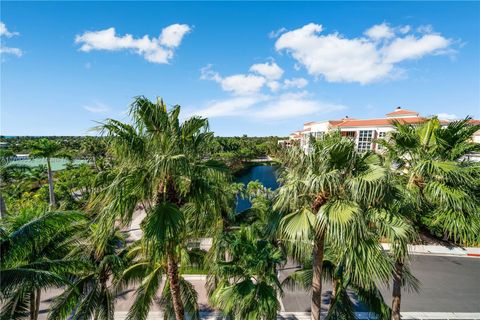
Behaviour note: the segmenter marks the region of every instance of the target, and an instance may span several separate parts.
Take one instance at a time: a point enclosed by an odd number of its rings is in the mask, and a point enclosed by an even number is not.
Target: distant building
[[[397,107],[394,111],[387,114],[385,118],[367,119],[354,119],[347,117],[337,120],[329,120],[317,122],[310,122],[304,123],[303,130],[296,131],[290,135],[290,143],[282,142],[286,146],[291,145],[297,140],[299,144],[307,153],[311,150],[310,143],[311,136],[315,138],[320,137],[327,132],[338,130],[341,134],[354,140],[358,151],[363,152],[369,150],[377,152],[382,150],[382,146],[375,143],[376,139],[385,138],[388,132],[395,130],[393,124],[394,121],[410,124],[418,124],[424,122],[426,118],[420,116],[418,112]],[[472,140],[477,143],[480,143],[480,130],[473,135]],[[450,122],[446,120],[440,120],[444,126]],[[480,124],[480,120],[471,120],[472,123]],[[475,159],[479,156],[472,155]]]
[[[8,142],[0,142],[0,148],[8,148],[9,144]]]

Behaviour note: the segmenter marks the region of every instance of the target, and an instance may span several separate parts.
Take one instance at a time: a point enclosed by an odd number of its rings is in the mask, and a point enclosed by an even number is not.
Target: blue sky
[[[476,2],[243,2],[195,2],[9,2],[1,1],[1,133],[5,135],[84,135],[98,121],[107,118],[127,119],[125,112],[134,96],[143,95],[153,99],[160,95],[169,105],[180,104],[185,117],[196,114],[209,117],[212,130],[218,135],[285,135],[301,127],[303,122],[340,118],[346,115],[357,118],[381,117],[398,106],[418,111],[424,115],[438,114],[448,118],[471,116],[480,119],[480,4]]]

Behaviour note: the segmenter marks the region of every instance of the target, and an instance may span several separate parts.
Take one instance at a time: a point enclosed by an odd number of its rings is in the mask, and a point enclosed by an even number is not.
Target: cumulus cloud
[[[201,69],[201,79],[206,80],[212,80],[219,83],[224,91],[230,92],[236,95],[250,95],[256,93],[266,84],[266,80],[264,77],[251,74],[238,74],[225,77],[220,76],[219,73],[212,70],[211,65],[209,65]]]
[[[182,24],[173,24],[163,29],[160,36],[159,40],[161,45],[172,48],[176,48],[180,45],[184,35],[191,31],[190,25]]]
[[[93,50],[118,51],[123,50],[130,50],[142,56],[148,61],[153,63],[166,64],[173,58],[174,53],[174,49],[180,45],[183,38],[191,29],[188,25],[182,24],[173,24],[163,29],[159,37],[157,38],[146,35],[140,38],[135,38],[129,34],[121,36],[117,35],[114,27],[97,31],[88,31],[75,37],[75,43],[80,44],[80,51],[89,52]]]
[[[308,85],[308,81],[306,79],[302,78],[293,78],[291,79],[285,79],[284,82],[284,87],[285,89],[294,88],[303,88]]]
[[[0,45],[0,54],[3,55],[13,55],[19,57],[23,56],[23,51],[19,48],[3,46],[3,40]],[[10,38],[15,36],[19,36],[19,32],[13,32],[9,31],[5,24],[2,22],[0,22],[0,37],[3,38]]]
[[[434,53],[441,49],[446,49],[452,41],[439,35],[432,34],[428,34],[418,38],[412,35],[409,35],[403,38],[397,38],[388,46],[382,49],[383,57],[383,61],[386,63],[395,63],[410,59],[418,59],[428,54]]]
[[[264,119],[279,120],[318,114],[340,110],[346,108],[342,105],[315,100],[307,91],[298,92],[298,89],[306,87],[309,82],[303,78],[282,79],[284,71],[274,62],[254,64],[249,69],[250,73],[233,75],[224,77],[212,69],[212,64],[201,69],[201,79],[214,81],[220,84],[222,90],[233,95],[221,100],[211,101],[192,114],[211,118],[216,117],[246,117],[250,119]],[[270,90],[261,90],[266,88]]]
[[[394,37],[394,33],[392,29],[386,23],[382,23],[382,24],[372,26],[372,27],[365,32],[365,35],[374,40],[386,39]]]
[[[411,28],[406,26],[394,29],[385,23],[373,26],[364,32],[367,37],[347,38],[337,33],[323,34],[323,25],[311,23],[297,29],[283,33],[274,44],[277,51],[287,51],[301,66],[305,67],[308,73],[315,76],[322,76],[327,82],[356,82],[365,84],[391,77],[398,73],[396,63],[411,59],[418,59],[428,55],[444,53],[447,48],[451,46],[452,40],[446,38],[439,34],[432,34],[433,30],[422,29],[423,35],[406,34]]]
[[[256,73],[265,77],[266,79],[271,80],[277,80],[281,78],[284,72],[282,68],[281,68],[274,62],[265,62],[267,63],[255,64],[250,67],[250,71]]]

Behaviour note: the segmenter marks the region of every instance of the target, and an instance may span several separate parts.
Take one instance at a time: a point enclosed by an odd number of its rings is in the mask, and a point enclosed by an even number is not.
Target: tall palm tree
[[[165,319],[176,319],[176,312],[171,289],[171,278],[167,276],[164,282],[163,277],[169,272],[169,267],[168,257],[158,251],[154,252],[151,248],[146,248],[152,246],[152,241],[144,238],[135,242],[129,247],[127,255],[130,260],[128,266],[115,281],[117,292],[134,284],[138,285],[135,291],[135,299],[127,315],[127,319],[131,320],[138,319],[146,319],[152,305],[157,302],[163,310]],[[179,298],[184,309],[184,313],[191,319],[196,320],[200,319],[198,303],[197,302],[197,293],[192,284],[187,281],[180,275],[178,275]],[[187,265],[189,251],[183,246],[177,248],[177,258]]]
[[[225,315],[229,316],[235,319],[260,319],[269,320],[276,319],[280,306],[278,297],[282,292],[276,273],[276,266],[283,261],[283,253],[266,239],[259,239],[254,227],[244,227],[229,235],[227,242],[229,255],[228,260],[216,260],[210,269],[221,279],[215,289],[210,295],[210,300],[213,305],[223,311]]]
[[[347,138],[341,137],[339,133],[332,133],[312,142],[313,150],[308,154],[304,154],[300,149],[294,149],[293,154],[286,160],[284,170],[281,175],[282,185],[278,191],[278,196],[275,208],[285,214],[280,223],[280,231],[286,244],[293,242],[297,248],[296,256],[303,256],[309,253],[313,255],[313,266],[311,311],[312,319],[320,320],[322,293],[322,272],[325,242],[334,242],[345,237],[355,226],[363,224],[357,222],[363,220],[363,211],[373,203],[379,202],[383,194],[383,187],[385,183],[385,170],[381,165],[377,156],[370,154],[360,154],[356,152],[354,142]],[[313,254],[309,244],[313,240]]]
[[[472,133],[480,129],[480,126],[471,126],[468,119],[450,123],[444,128],[438,119],[434,117],[418,125],[411,125],[394,122],[395,130],[385,139],[378,142],[385,147],[385,155],[388,167],[394,175],[404,193],[392,207],[394,211],[401,212],[409,211],[415,213],[411,218],[416,223],[425,225],[431,230],[435,228],[442,231],[445,239],[451,239],[455,242],[466,244],[478,241],[478,234],[480,230],[480,201],[479,190],[480,166],[466,161],[459,161],[466,154],[479,148],[470,141]],[[394,239],[390,239],[395,246],[393,251],[397,258],[393,284],[392,319],[396,320],[400,319],[401,299],[401,287],[404,280],[403,268],[407,250],[405,243],[401,244]]]
[[[355,319],[355,311],[351,296],[353,292],[356,300],[361,302],[374,314],[380,319],[386,319],[390,317],[390,309],[385,302],[377,286],[379,284],[386,284],[391,275],[392,267],[391,260],[383,251],[377,240],[373,237],[356,245],[333,246],[326,246],[322,269],[323,279],[331,282],[333,287],[326,319]],[[310,291],[313,277],[312,262],[312,256],[308,256],[302,263],[302,268],[292,273],[282,282],[282,286],[294,289],[298,288]]]
[[[51,159],[55,157],[66,157],[67,155],[62,151],[62,147],[60,143],[54,140],[43,138],[32,144],[30,156],[36,158],[42,158],[46,159],[47,165],[47,169],[49,189],[49,198],[51,209],[56,207],[54,188],[53,174],[51,164]]]
[[[184,307],[181,297],[181,282],[179,278],[179,257],[178,248],[185,241],[189,225],[196,225],[203,219],[218,212],[215,198],[221,191],[220,187],[225,178],[223,167],[210,159],[207,151],[214,134],[208,131],[208,120],[198,117],[193,117],[180,124],[179,120],[180,106],[175,106],[169,112],[163,101],[159,99],[154,103],[143,97],[136,97],[130,108],[132,124],[127,124],[111,119],[106,120],[99,128],[107,138],[116,166],[110,175],[111,181],[97,201],[104,204],[101,224],[110,225],[120,220],[124,225],[128,225],[131,221],[137,205],[141,204],[146,211],[146,216],[142,223],[144,246],[149,253],[160,261],[167,261],[166,267],[175,318],[179,320],[184,318]]]
[[[81,229],[81,223],[84,219],[82,214],[73,212],[50,212],[44,213],[39,210],[26,210],[9,216],[1,223],[0,250],[2,254],[0,260],[0,297],[3,306],[0,315],[0,319],[24,319],[28,317],[32,320],[38,319],[41,291],[50,287],[59,287],[69,284],[68,278],[64,276],[65,272],[74,270],[77,266],[76,262],[63,258],[71,249],[69,238]]]
[[[77,263],[76,269],[68,273],[71,282],[59,296],[55,297],[50,308],[48,319],[65,319],[69,317],[76,319],[114,319],[114,304],[117,292],[114,282],[126,268],[129,260],[126,256],[125,243],[124,237],[117,228],[113,228],[106,239],[106,243],[97,251],[98,245],[92,236],[98,228],[97,224],[92,224],[75,238],[75,248],[65,256],[65,260],[70,260]]]

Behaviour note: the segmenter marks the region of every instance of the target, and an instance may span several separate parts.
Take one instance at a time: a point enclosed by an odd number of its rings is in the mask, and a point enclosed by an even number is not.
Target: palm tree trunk
[[[3,219],[5,216],[7,212],[6,207],[5,201],[2,194],[1,193],[0,191],[0,219]]]
[[[30,320],[35,320],[35,307],[36,303],[35,298],[35,292],[33,288],[30,292]]]
[[[400,312],[401,302],[401,292],[403,273],[403,263],[397,260],[395,264],[395,268],[393,276],[393,281],[392,304],[392,315],[391,319],[394,320],[400,320],[401,318]]]
[[[36,291],[35,300],[35,307],[34,320],[37,320],[38,318],[40,305],[41,295],[41,289],[37,289]]]
[[[312,289],[311,312],[311,320],[320,320],[321,313],[322,291],[322,273],[324,250],[324,231],[322,231],[320,235],[316,235],[315,237],[313,257],[313,270]]]
[[[47,168],[48,174],[49,192],[50,208],[56,208],[56,204],[54,191],[53,178],[53,174],[51,168],[50,158],[47,158]]]
[[[170,291],[172,299],[175,315],[176,320],[184,320],[184,308],[183,303],[181,299],[180,288],[178,273],[178,266],[174,255],[171,251],[168,253],[167,272],[168,276],[170,285]]]

